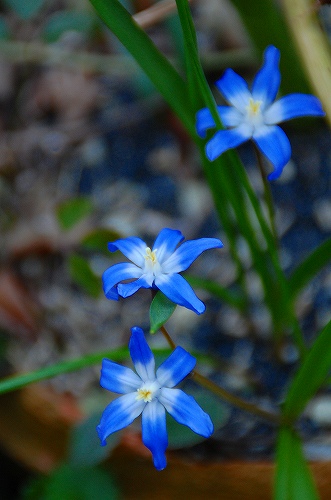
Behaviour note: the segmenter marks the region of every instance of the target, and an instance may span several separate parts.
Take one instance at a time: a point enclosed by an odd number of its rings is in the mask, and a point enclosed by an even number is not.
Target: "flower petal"
[[[253,138],[261,152],[268,158],[275,168],[273,172],[268,177],[269,180],[277,179],[281,174],[284,167],[291,157],[291,148],[290,143],[284,131],[279,126],[263,126],[265,127],[260,127],[254,135]]]
[[[168,445],[168,439],[166,427],[166,416],[164,407],[155,399],[146,405],[142,414],[142,440],[146,447],[152,452],[154,465],[158,471],[165,468],[167,464],[165,453],[165,451]]]
[[[169,299],[175,303],[185,307],[199,314],[203,313],[205,309],[205,305],[203,303],[195,294],[191,287],[183,277],[178,274],[174,274],[168,275],[163,274],[155,277],[155,284]]]
[[[115,242],[108,243],[108,247],[109,251],[114,252],[119,250],[130,260],[139,267],[143,267],[145,258],[147,245],[144,241],[137,237],[128,237],[128,238],[116,240]]]
[[[303,116],[325,116],[322,106],[318,98],[312,95],[296,93],[297,94],[290,94],[273,103],[265,113],[264,117],[266,125],[279,123],[291,119]]]
[[[110,267],[104,272],[102,277],[103,285],[103,289],[105,294],[108,299],[118,300],[118,293],[116,285],[121,281],[128,279],[138,278],[142,275],[142,270],[134,264],[130,263],[119,263]]]
[[[160,392],[159,400],[164,406],[171,416],[178,422],[187,426],[196,433],[208,438],[213,432],[213,424],[208,414],[202,410],[202,409],[198,404],[193,397],[188,395],[179,389],[162,388]]]
[[[240,124],[243,118],[243,115],[236,108],[228,106],[217,106],[217,109],[224,127],[234,127]],[[216,126],[214,119],[209,109],[207,108],[203,108],[197,112],[196,117],[196,127],[198,135],[203,138],[206,136],[206,129],[212,128]]]
[[[223,243],[219,239],[213,238],[201,238],[194,240],[189,240],[185,242],[163,263],[162,268],[163,273],[177,273],[186,270],[193,262],[198,256],[206,250],[214,248],[219,248],[223,247]]]
[[[211,140],[207,143],[206,148],[206,153],[209,160],[212,161],[214,160],[228,149],[234,148],[251,138],[253,132],[253,128],[247,124],[244,123],[237,127],[232,129],[226,130],[221,130],[215,133]]]
[[[155,380],[155,360],[152,352],[147,343],[145,339],[144,333],[142,329],[138,327],[132,327],[131,330],[131,337],[129,343],[130,356],[134,364],[136,370],[138,374],[144,382],[148,380]]]
[[[196,129],[198,134],[201,138],[205,138],[206,136],[206,130],[210,128],[212,128],[216,126],[214,119],[209,109],[207,108],[203,108],[196,113]]]
[[[244,113],[249,101],[252,96],[248,88],[247,82],[240,76],[231,69],[227,69],[222,76],[215,84],[224,97],[230,104],[234,106],[240,111]]]
[[[106,445],[106,438],[112,433],[124,428],[132,423],[134,419],[140,415],[146,404],[143,400],[136,400],[136,392],[121,396],[110,403],[105,409],[101,417],[100,423],[97,427],[97,431],[102,445]]]
[[[218,111],[223,125],[226,127],[236,127],[242,122],[243,118],[243,114],[234,107],[226,106],[217,106]]]
[[[252,87],[252,96],[255,101],[262,101],[262,110],[266,109],[276,98],[280,83],[281,77],[279,67],[280,52],[275,46],[268,46],[264,52],[264,63],[262,67],[255,77]]]
[[[183,241],[184,237],[182,233],[178,230],[168,229],[170,228],[163,228],[158,235],[153,246],[153,251],[157,250],[156,255],[158,262],[162,264],[174,251],[179,243]]]
[[[105,358],[102,362],[101,376],[100,381],[100,385],[104,388],[108,390],[113,392],[122,394],[135,391],[141,386],[142,382],[140,378],[129,368],[121,365],[110,360]]]
[[[196,364],[196,359],[184,349],[182,347],[178,346],[170,355],[160,366],[157,370],[156,375],[157,379],[161,386],[173,387],[183,380],[194,368]]]
[[[150,288],[152,285],[154,280],[154,276],[151,274],[149,277],[145,274],[138,279],[130,283],[120,284],[117,286],[117,290],[119,295],[124,298],[126,298],[130,296],[135,293],[138,289],[143,288]],[[150,278],[152,279],[147,280],[146,277]]]

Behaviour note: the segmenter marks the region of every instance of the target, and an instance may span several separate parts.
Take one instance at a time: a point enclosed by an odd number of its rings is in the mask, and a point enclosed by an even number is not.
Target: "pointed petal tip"
[[[205,304],[201,301],[200,300],[201,304],[200,306],[200,303],[198,308],[191,309],[198,315],[200,315],[204,313],[206,309],[206,308]]]
[[[277,169],[270,173],[267,177],[268,180],[271,181],[277,180],[280,176],[283,170],[283,168],[278,170]]]
[[[280,50],[273,45],[268,45],[270,46],[267,46],[264,52],[265,56],[278,55],[280,58]]]
[[[161,465],[155,462],[154,463],[155,468],[159,471],[161,471],[165,469],[167,465],[167,463],[163,464],[163,462]]]
[[[106,443],[106,438],[104,437],[102,429],[100,425],[100,423],[96,428],[97,433],[100,440],[100,445],[102,446],[106,446],[107,442]]]
[[[222,153],[220,153],[217,151],[216,151],[214,147],[210,147],[209,143],[208,142],[205,148],[206,155],[209,161],[212,162],[218,158]]]
[[[209,418],[206,418],[205,427],[205,433],[201,435],[203,435],[203,437],[208,438],[213,434],[214,430],[214,426],[211,419],[207,413],[206,416],[207,417]]]
[[[144,333],[142,329],[138,326],[133,326],[131,329],[131,335],[136,336],[144,337]]]

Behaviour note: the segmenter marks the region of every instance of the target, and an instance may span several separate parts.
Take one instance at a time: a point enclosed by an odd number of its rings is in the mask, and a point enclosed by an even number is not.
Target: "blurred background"
[[[122,258],[107,251],[107,241],[138,234],[151,244],[162,227],[179,228],[188,239],[206,236],[224,238],[200,166],[198,153],[179,121],[122,46],[97,17],[88,0],[0,0],[0,221],[1,233],[0,272],[0,372],[2,376],[28,372],[60,362],[126,345],[133,325],[149,330],[149,294],[142,290],[128,301],[112,302],[103,297],[100,277],[105,269]],[[0,441],[1,499],[40,499],[179,498],[190,493],[190,498],[241,498],[250,476],[256,488],[249,498],[262,499],[270,492],[272,472],[269,461],[273,456],[275,431],[274,427],[217,401],[187,382],[186,388],[211,412],[217,431],[212,439],[205,443],[170,422],[170,465],[164,473],[154,472],[149,453],[140,442],[139,423],[110,439],[107,448],[100,448],[95,429],[101,414],[113,395],[99,388],[100,362],[89,368],[69,373],[0,397]],[[250,256],[243,240],[237,245],[246,263],[254,308],[253,327],[238,312],[201,290],[196,293],[207,303],[207,312],[201,318],[179,306],[169,324],[176,343],[214,357],[203,365],[203,371],[228,389],[272,410],[281,400],[284,388],[299,356],[291,342],[285,343],[277,361],[269,341],[270,316],[261,303],[262,288],[250,265]],[[293,158],[279,181],[273,184],[278,229],[282,239],[282,260],[287,270],[331,233],[330,131],[322,126],[286,127],[293,149]],[[192,5],[204,69],[211,85],[229,65],[249,81],[262,63],[234,3],[224,0],[193,0]],[[134,0],[122,2],[165,54],[180,69],[183,63],[183,50],[178,19],[171,1]],[[300,425],[307,442],[306,451],[311,459],[331,460],[331,397],[324,393],[307,410]],[[331,291],[330,267],[305,291],[298,305],[307,339],[330,319]],[[210,277],[227,287],[235,282],[235,269],[226,249],[201,256],[189,272],[197,276]],[[256,191],[262,192],[251,145],[244,145],[239,150]],[[319,16],[327,31],[330,24],[330,9],[322,6]],[[166,347],[162,337],[151,337],[152,348]],[[258,460],[255,472],[244,468],[242,461]],[[224,465],[222,479],[214,462]]]

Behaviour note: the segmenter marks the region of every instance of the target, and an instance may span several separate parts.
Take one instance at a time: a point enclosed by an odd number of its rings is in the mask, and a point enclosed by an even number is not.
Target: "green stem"
[[[269,421],[275,424],[281,424],[281,419],[280,415],[264,410],[251,403],[248,402],[232,394],[219,386],[209,379],[204,376],[197,370],[193,370],[192,374],[192,378],[200,385],[204,387],[217,396],[221,399],[240,409]],[[172,349],[175,349],[176,345],[172,339],[170,335],[164,326],[160,329]]]
[[[243,400],[224,389],[219,386],[209,379],[205,377],[196,370],[192,371],[192,378],[202,386],[212,392],[216,395],[223,400],[240,409],[274,423],[276,424],[280,424],[281,420],[280,416],[276,414],[262,409],[253,404]]]
[[[274,239],[274,244],[277,248],[277,232],[275,222],[275,213],[272,195],[270,184],[267,179],[267,176],[265,170],[262,156],[260,151],[253,142],[255,153],[257,158],[257,162],[260,173],[262,179],[264,192],[264,199],[267,206],[270,224]]]

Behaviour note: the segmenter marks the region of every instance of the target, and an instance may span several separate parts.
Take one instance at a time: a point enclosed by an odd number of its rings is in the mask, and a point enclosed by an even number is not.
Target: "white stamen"
[[[142,385],[138,390],[137,388],[137,393],[136,400],[142,400],[147,403],[152,401],[160,387],[159,383],[156,381],[150,381],[152,382],[147,382]]]
[[[160,264],[158,261],[156,253],[157,253],[157,249],[153,250],[152,251],[150,247],[146,247],[145,260],[144,272],[149,274],[150,273],[156,276],[162,272]]]

